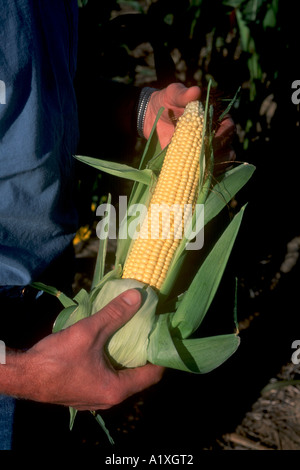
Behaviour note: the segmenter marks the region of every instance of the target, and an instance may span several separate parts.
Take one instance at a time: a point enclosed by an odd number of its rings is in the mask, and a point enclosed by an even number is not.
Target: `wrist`
[[[5,359],[0,365],[0,393],[17,397],[21,396],[21,392],[23,389],[24,381],[23,358],[23,352],[19,350],[13,350],[6,348],[6,352]]]
[[[5,363],[0,365],[0,393],[18,398],[44,402],[42,380],[43,374],[41,374],[42,368],[36,362],[34,358],[28,358],[27,353],[20,350],[11,350],[7,349],[6,359]]]
[[[152,93],[158,91],[157,89],[149,87],[143,87],[140,93],[138,102],[137,111],[137,131],[139,136],[145,138],[144,131],[145,116],[146,114],[147,109]]]

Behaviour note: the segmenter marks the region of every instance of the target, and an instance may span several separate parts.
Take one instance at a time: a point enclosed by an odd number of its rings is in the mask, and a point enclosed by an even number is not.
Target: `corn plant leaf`
[[[139,170],[147,169],[153,170],[149,167],[148,169],[148,162],[152,160],[157,154],[161,152],[161,148],[160,144],[156,130],[157,123],[164,109],[165,108],[160,108],[157,115],[148,139],[145,146],[144,151],[140,160]],[[141,190],[143,193],[143,187],[135,181],[132,189],[129,203],[131,204],[135,202],[139,202],[139,197]],[[151,184],[157,180],[152,178]]]
[[[147,167],[149,168],[156,173],[159,173],[161,169],[167,150],[168,146],[161,150],[155,153],[153,158],[149,161]]]
[[[78,305],[69,316],[64,325],[63,324],[63,329],[68,327],[89,316],[90,314],[86,304],[84,303],[80,303],[82,304],[78,304]]]
[[[95,267],[92,283],[92,289],[97,285],[99,284],[104,275],[105,267],[106,254],[107,250],[108,237],[103,238],[105,239],[100,239]],[[111,198],[111,194],[109,194],[108,197],[107,201],[107,205],[108,219],[110,218],[110,210]]]
[[[158,304],[157,314],[162,314],[170,312],[175,312],[178,308],[180,303],[183,299],[185,294],[185,292],[182,293],[171,298],[164,302]]]
[[[111,435],[110,434],[109,430],[107,428],[103,419],[99,413],[96,413],[92,412],[92,413],[96,420],[98,424],[99,424],[106,435],[111,445],[115,444],[115,443]]]
[[[75,419],[77,414],[77,410],[71,407],[69,407],[70,420],[69,423],[69,429],[72,430],[73,428]]]
[[[146,167],[149,160],[151,160],[154,156],[160,152],[161,152],[161,148],[160,144],[156,130],[156,128],[158,121],[162,114],[164,110],[163,106],[162,108],[160,108],[158,112],[154,123],[148,140],[147,141],[143,154],[140,161],[139,169],[142,169]]]
[[[172,326],[184,339],[189,337],[200,325],[213,299],[220,282],[239,229],[243,215],[245,205],[235,216],[228,226],[224,231],[202,264],[185,294],[184,297],[177,310],[172,318]]]
[[[237,99],[241,89],[241,87],[239,87],[233,98],[230,101],[228,105],[222,114],[219,116],[218,121],[221,122],[224,117],[229,113],[232,106],[233,106]]]
[[[202,190],[205,180],[207,172],[206,170],[207,162],[206,148],[205,141],[211,130],[207,124],[211,122],[210,116],[210,112],[212,112],[212,108],[209,105],[209,98],[210,90],[212,82],[209,80],[207,91],[206,101],[205,105],[204,114],[203,130],[201,144],[201,148],[199,158],[200,177],[199,178],[199,189]]]
[[[235,292],[234,301],[233,318],[234,322],[236,331],[237,333],[239,331],[238,314],[237,316],[238,309],[237,309],[238,285],[238,279],[236,276],[235,281]]]
[[[203,338],[197,338],[182,340],[176,337],[172,337],[169,325],[172,315],[168,314],[164,314],[159,316],[154,329],[150,336],[148,348],[148,359],[151,363],[178,370],[199,374],[207,373],[219,366],[224,362],[235,352],[239,345],[240,339],[234,334],[222,335]]]
[[[232,333],[232,334],[214,336],[202,338],[197,338],[181,340],[177,338],[174,339],[175,346],[182,360],[188,367],[191,372],[202,374],[207,373],[218,367],[228,359],[237,349],[240,343],[239,337]]]
[[[155,326],[150,335],[147,351],[147,357],[149,361],[154,364],[179,370],[190,371],[190,370],[181,359],[174,344],[169,327],[171,314],[163,314],[158,316]]]
[[[240,36],[242,49],[243,51],[248,52],[249,42],[251,37],[250,30],[249,26],[247,25],[242,13],[238,8],[235,12],[236,16],[237,22],[239,29]]]
[[[62,329],[72,325],[84,318],[90,316],[92,312],[92,305],[90,301],[90,296],[85,289],[81,289],[78,294],[74,297],[74,301],[76,299],[78,303],[77,307],[72,310],[68,316],[67,316],[65,311],[62,311],[58,316],[56,320],[54,325],[55,331],[58,331],[58,325]]]
[[[237,193],[248,181],[251,177],[255,170],[255,166],[247,163],[243,163],[227,171],[220,177],[219,181],[215,184],[209,193],[205,202],[204,221],[205,225],[216,216]]]
[[[94,286],[89,295],[90,297],[90,303],[94,302],[95,299],[104,285],[105,285],[107,281],[114,279],[120,279],[122,274],[122,267],[120,264],[116,264],[114,268],[106,273],[99,283]]]
[[[30,284],[32,285],[31,286],[37,289],[47,293],[56,297],[57,297],[64,307],[67,307],[75,305],[76,307],[76,302],[75,302],[67,296],[65,294],[54,287],[46,285],[46,284],[39,282],[34,282]]]
[[[153,177],[151,169],[142,169],[142,170],[123,164],[116,162],[109,162],[96,158],[86,156],[82,156],[76,155],[75,158],[80,161],[89,165],[99,170],[110,174],[116,176],[138,182],[148,185],[151,183]]]
[[[54,323],[52,331],[53,331],[53,333],[57,332],[63,329],[65,325],[69,319],[70,316],[74,311],[77,307],[77,304],[74,304],[74,305],[64,308],[59,314],[56,319]]]
[[[126,213],[123,217],[120,224],[119,231],[117,247],[116,256],[116,264],[124,265],[127,257],[129,253],[130,247],[134,240],[129,236],[128,229],[133,221],[134,221],[137,215],[129,215],[128,210],[126,210]],[[149,203],[152,185],[148,186],[138,182],[134,193],[130,199],[128,204],[128,208],[134,208],[134,204],[139,204],[147,208]],[[156,178],[153,178],[153,184],[155,184]]]

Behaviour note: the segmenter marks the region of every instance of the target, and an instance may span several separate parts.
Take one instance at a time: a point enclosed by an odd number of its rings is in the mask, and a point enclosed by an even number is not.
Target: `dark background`
[[[231,327],[235,277],[238,277],[238,319],[244,327],[240,330],[241,344],[235,355],[219,368],[207,375],[200,376],[168,370],[160,384],[114,408],[101,413],[116,443],[113,449],[89,412],[78,414],[72,433],[68,429],[68,410],[31,404],[23,418],[27,423],[28,433],[17,438],[17,446],[27,448],[39,446],[78,449],[96,449],[109,455],[113,452],[128,455],[163,451],[189,453],[218,448],[217,441],[224,433],[233,431],[268,382],[291,359],[293,341],[299,338],[299,264],[273,282],[285,257],[287,243],[299,234],[299,107],[291,102],[291,83],[299,78],[299,5],[281,0],[266,1],[167,0],[124,2],[90,0],[80,10],[77,87],[96,85],[95,77],[113,78],[130,86],[153,86],[159,88],[178,80],[188,86],[196,84],[205,88],[210,78],[223,98],[232,98],[241,86],[237,104],[230,110],[237,127],[237,135],[234,143],[238,161],[246,161],[256,166],[255,174],[247,185],[236,197],[237,207],[248,204],[239,234],[219,289],[203,326],[204,333],[218,334]],[[81,116],[82,136],[96,121],[99,132],[87,143],[83,137],[79,147],[87,153],[118,160],[138,158],[143,142],[136,143],[136,136],[116,140],[115,129],[107,125],[105,108],[96,111],[90,103],[93,122]],[[82,223],[94,223],[90,205],[111,190],[114,198],[128,189],[108,176],[97,177],[94,170],[80,168],[81,208]]]

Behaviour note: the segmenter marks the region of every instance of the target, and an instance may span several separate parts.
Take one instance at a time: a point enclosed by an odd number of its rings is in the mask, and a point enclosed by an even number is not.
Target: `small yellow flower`
[[[75,246],[81,242],[89,239],[91,235],[91,230],[88,224],[79,228],[73,240],[73,245]]]

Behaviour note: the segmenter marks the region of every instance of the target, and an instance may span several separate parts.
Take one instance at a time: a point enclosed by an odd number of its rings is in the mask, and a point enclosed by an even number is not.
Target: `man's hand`
[[[157,132],[162,149],[169,143],[173,134],[177,119],[182,114],[187,103],[199,99],[201,95],[201,89],[197,86],[187,88],[183,85],[179,83],[174,83],[159,91],[152,93],[146,112],[144,126],[144,136],[148,139],[158,112],[161,107],[165,108],[163,113],[157,124]]]
[[[234,149],[232,146],[233,139],[236,134],[236,127],[230,115],[226,115],[221,122],[215,134],[213,141],[214,161],[215,173],[217,174],[225,171],[228,166],[236,159],[236,154]]]
[[[99,312],[59,332],[48,336],[40,341],[25,353],[8,355],[6,367],[12,366],[13,370],[22,372],[19,377],[19,388],[21,392],[11,394],[36,401],[58,404],[74,407],[79,410],[89,410],[106,409],[121,402],[130,396],[156,383],[161,379],[164,368],[150,364],[135,369],[115,370],[110,363],[104,351],[105,345],[112,334],[131,318],[137,311],[141,302],[141,296],[137,290],[131,289],[120,295]]]
[[[178,83],[174,83],[159,91],[152,93],[146,112],[144,126],[144,136],[148,139],[158,112],[161,107],[165,108],[163,113],[157,124],[157,130],[159,141],[163,149],[171,140],[177,120],[183,112],[188,102],[200,99],[201,95],[201,91],[198,86],[194,86],[187,88],[182,84]],[[236,131],[234,122],[228,114],[222,121],[216,132],[213,144],[215,161],[215,168],[217,172],[223,169],[232,161],[235,159],[235,153],[231,145]]]

